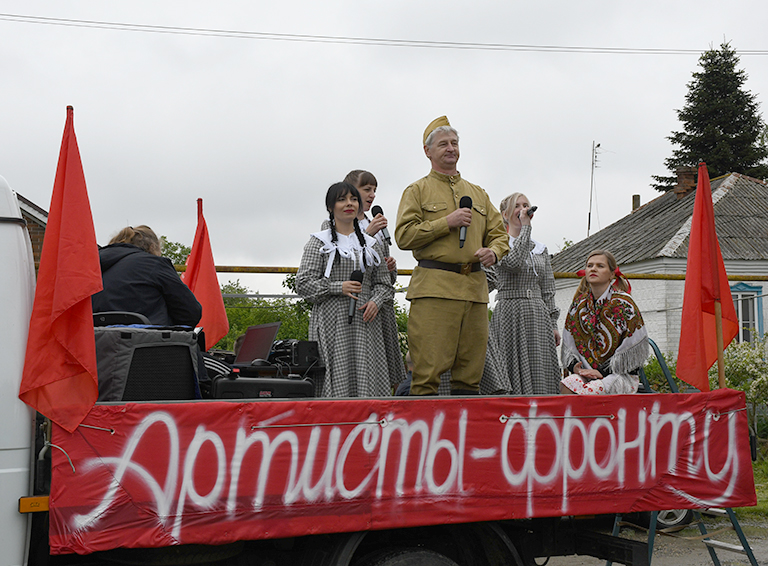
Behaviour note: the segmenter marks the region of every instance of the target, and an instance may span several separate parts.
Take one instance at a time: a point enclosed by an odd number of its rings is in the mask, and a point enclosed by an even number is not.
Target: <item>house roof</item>
[[[582,268],[589,252],[596,249],[605,249],[612,252],[620,266],[658,258],[686,258],[696,190],[692,190],[681,198],[673,191],[669,191],[639,208],[611,225],[555,255],[552,260],[553,271],[572,272]],[[739,174],[731,173],[711,181],[716,227],[723,260],[768,260],[768,186],[765,182]]]

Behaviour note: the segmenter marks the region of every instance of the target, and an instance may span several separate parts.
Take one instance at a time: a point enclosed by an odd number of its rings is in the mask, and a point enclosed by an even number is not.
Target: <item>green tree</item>
[[[765,141],[761,136],[764,132],[765,124],[758,110],[759,105],[755,95],[743,88],[748,76],[745,71],[737,68],[739,57],[729,43],[722,43],[720,48],[707,50],[699,57],[700,72],[694,72],[683,109],[676,112],[684,130],[674,132],[667,138],[678,147],[673,150],[673,155],[663,162],[673,176],[653,176],[653,187],[662,192],[672,189],[678,179],[674,174],[678,166],[697,166],[700,161],[706,162],[710,179],[732,172],[742,173],[760,179],[768,178],[768,166],[765,162],[768,152]]]
[[[395,316],[398,333],[398,338],[401,351],[404,361],[408,348],[407,330],[408,328],[408,311],[405,306],[400,305],[395,299],[394,306]],[[405,289],[400,285],[396,285],[396,291],[400,292]]]
[[[225,297],[224,302],[230,326],[228,334],[215,347],[226,350],[232,350],[234,342],[239,335],[244,334],[248,327],[254,325],[280,321],[281,325],[276,339],[289,339],[308,340],[309,315],[312,307],[304,301],[293,301],[289,299],[266,299],[247,297]],[[222,293],[244,295],[253,293],[237,280],[229,282],[222,286]]]
[[[169,241],[165,236],[161,236],[161,248],[163,257],[169,258],[174,265],[185,265],[187,258],[191,251],[191,247],[178,242]]]

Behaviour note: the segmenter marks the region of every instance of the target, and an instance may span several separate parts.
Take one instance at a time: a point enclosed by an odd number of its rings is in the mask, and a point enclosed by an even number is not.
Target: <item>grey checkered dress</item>
[[[393,298],[391,301],[386,301],[381,307],[378,315],[381,319],[383,338],[386,353],[387,363],[390,378],[396,385],[402,382],[406,377],[403,356],[400,346]],[[385,263],[384,258],[390,256],[390,248],[379,232],[375,236],[382,251],[382,263]],[[390,280],[393,286],[397,280],[397,276],[396,272],[389,272]],[[365,229],[368,223],[367,218],[360,222],[361,229]]]
[[[305,246],[297,277],[297,290],[302,297],[313,303],[308,338],[318,342],[321,357],[326,367],[325,376],[316,383],[317,394],[326,397],[366,397],[391,395],[393,382],[387,369],[386,354],[382,338],[382,318],[378,315],[370,322],[363,322],[363,311],[355,309],[352,324],[348,323],[349,297],[342,295],[342,282],[348,280],[352,271],[361,267],[352,259],[336,253],[329,278],[324,276],[329,256],[320,251],[325,244],[313,235]],[[383,304],[393,298],[393,289],[386,265],[383,261],[378,265],[371,265],[366,268],[357,306],[361,306],[372,299],[381,309]],[[381,247],[376,243],[373,248],[383,257]],[[346,238],[339,234],[339,239]]]
[[[520,234],[510,246],[510,252],[487,273],[490,288],[498,289],[497,300],[490,326],[485,366],[480,388],[482,394],[507,393],[515,395],[548,394],[558,394],[560,372],[554,336],[559,311],[554,302],[555,284],[547,248],[531,254],[536,245],[530,238],[531,226],[523,226]]]

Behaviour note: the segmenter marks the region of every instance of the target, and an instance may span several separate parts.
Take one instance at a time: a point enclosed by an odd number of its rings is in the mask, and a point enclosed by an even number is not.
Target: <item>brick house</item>
[[[44,210],[18,193],[16,194],[21,213],[26,222],[32,245],[33,254],[36,267],[39,265],[45,231],[48,217],[48,213]]]
[[[637,208],[624,218],[555,255],[552,262],[554,272],[574,272],[582,268],[589,252],[596,249],[606,249],[614,254],[623,273],[685,274],[688,245],[696,187],[696,168],[682,168],[678,172],[678,185],[672,190]],[[749,341],[763,335],[768,303],[762,298],[768,287],[768,186],[765,182],[742,175],[732,173],[712,180],[711,184],[717,233],[727,273],[731,275],[759,276],[757,280],[738,282],[732,281],[730,286],[742,327],[738,339]],[[632,294],[642,313],[650,335],[662,351],[676,357],[679,339],[684,280],[633,280]],[[556,301],[561,310],[560,323],[561,327],[578,283],[578,279],[556,279]]]

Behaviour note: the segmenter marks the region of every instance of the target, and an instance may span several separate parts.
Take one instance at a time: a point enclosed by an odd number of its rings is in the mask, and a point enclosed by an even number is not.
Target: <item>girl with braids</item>
[[[639,384],[637,371],[645,362],[649,355],[648,335],[641,315],[630,294],[631,288],[619,270],[613,255],[609,251],[597,250],[588,255],[586,269],[578,272],[583,276],[567,315],[561,355],[563,364],[572,374],[561,380],[561,393],[592,394],[624,394],[637,392]]]
[[[384,302],[393,300],[393,289],[385,263],[381,261],[383,251],[376,239],[361,230],[357,217],[361,206],[359,193],[353,185],[342,182],[330,186],[326,196],[326,205],[330,219],[329,228],[313,234],[305,246],[296,281],[298,294],[314,304],[310,318],[309,339],[318,342],[320,355],[326,369],[325,376],[315,385],[318,395],[328,397],[363,397],[391,395],[391,383],[388,373],[379,312]],[[355,269],[363,272],[363,282],[352,281],[350,275]],[[351,324],[348,319],[350,299],[357,299]]]
[[[181,280],[170,260],[161,256],[160,240],[149,226],[125,227],[112,238],[109,245],[99,249],[103,283],[103,290],[92,297],[93,312],[123,311],[139,313],[146,316],[151,324],[164,326],[177,325],[195,326],[201,318],[202,308],[191,291]]]
[[[377,187],[377,180],[373,174],[364,170],[352,170],[343,180],[358,189],[362,202],[358,216],[359,226],[369,235],[375,237],[382,251],[383,259],[386,264],[392,286],[397,282],[397,268],[395,259],[390,256],[390,248],[382,233],[383,229],[387,227],[387,220],[381,212],[371,219],[365,214],[370,210],[376,195]],[[388,369],[391,383],[399,384],[406,378],[402,352],[400,348],[400,344],[393,299],[384,303],[379,313],[383,334],[382,338],[386,352]]]

